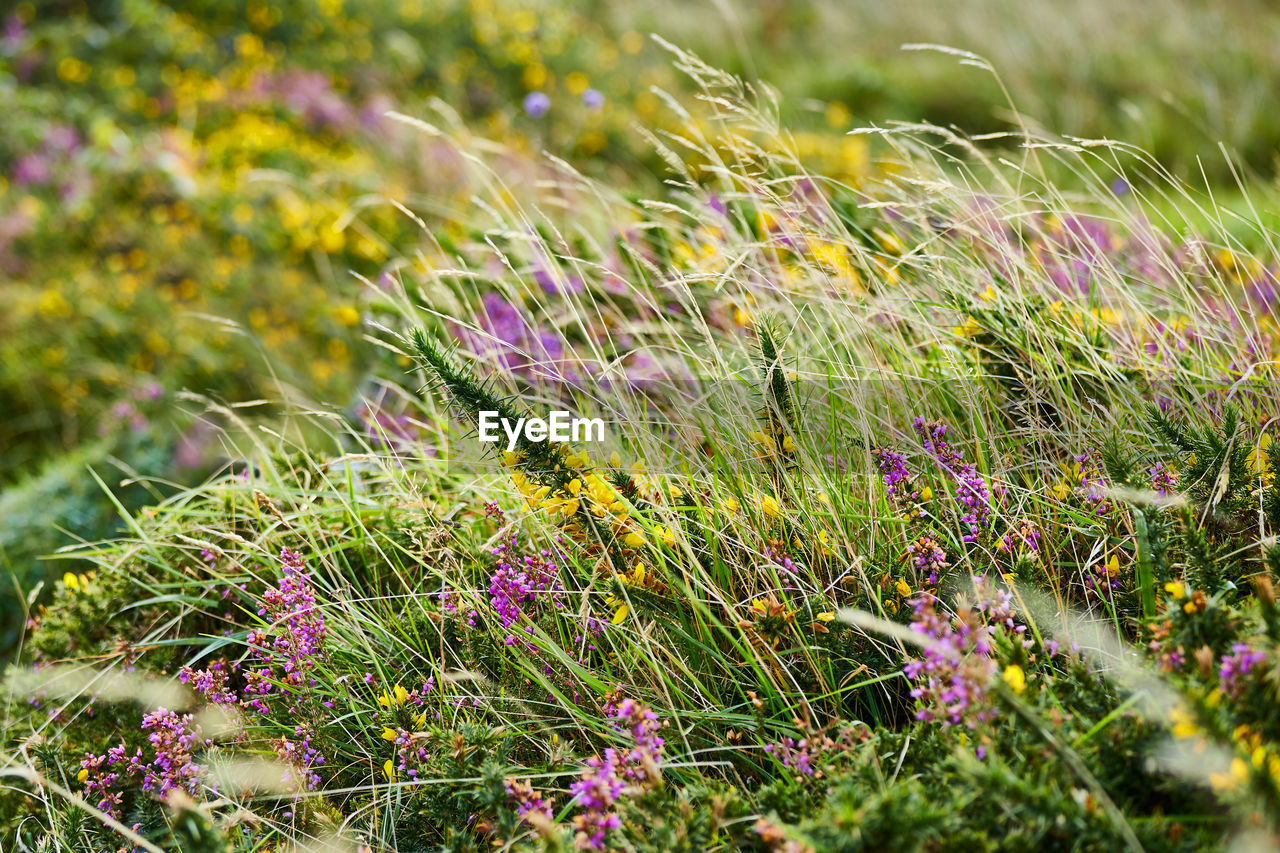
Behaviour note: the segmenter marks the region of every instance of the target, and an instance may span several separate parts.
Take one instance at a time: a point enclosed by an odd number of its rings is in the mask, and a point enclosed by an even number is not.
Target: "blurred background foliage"
[[[260,400],[318,400],[351,408],[375,366],[361,340],[361,280],[376,283],[428,228],[441,247],[462,236],[451,212],[467,201],[454,150],[387,116],[391,109],[499,141],[516,157],[548,150],[594,176],[617,176],[638,193],[660,193],[664,167],[647,132],[680,122],[681,84],[651,32],[779,92],[779,116],[816,170],[854,185],[874,174],[877,151],[849,128],[898,120],[953,125],[975,134],[1017,127],[1012,104],[1056,133],[1127,140],[1149,149],[1169,170],[1230,191],[1234,177],[1218,141],[1265,184],[1274,171],[1280,116],[1267,106],[1280,72],[1273,60],[1280,20],[1262,0],[1139,2],[968,0],[947,4],[804,0],[669,2],[490,0],[232,0],[47,2],[0,5],[0,353],[0,565],[10,573],[0,649],[14,640],[23,617],[15,603],[52,570],[39,557],[66,542],[109,534],[122,508],[136,508],[228,462],[208,426],[183,413],[183,391],[272,413]],[[940,43],[982,54],[1000,75],[957,63],[957,57],[901,50],[915,41]],[[428,214],[421,224],[399,212],[397,203]]]

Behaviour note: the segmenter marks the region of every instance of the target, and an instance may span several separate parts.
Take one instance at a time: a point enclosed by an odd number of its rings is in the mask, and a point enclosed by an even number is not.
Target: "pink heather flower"
[[[923,583],[931,586],[937,584],[939,577],[950,565],[945,552],[935,540],[929,537],[924,536],[907,545],[907,554],[913,565],[918,579],[922,579]]]
[[[1091,450],[1075,456],[1081,481],[1080,494],[1087,506],[1091,507],[1095,516],[1101,517],[1110,512],[1112,505],[1105,495],[1109,482],[1095,452]]]
[[[1020,544],[1033,554],[1039,551],[1040,547],[1041,532],[1034,523],[1026,519],[1020,519],[1015,523],[1010,525],[1010,530],[1002,538],[998,546],[999,549],[1008,553],[1014,553]]]
[[[616,769],[612,762],[613,750],[607,750],[605,760],[595,756],[587,760],[587,766],[580,779],[572,784],[570,790],[576,804],[582,811],[572,819],[576,830],[575,841],[578,850],[604,850],[607,832],[622,825],[620,819],[611,809],[625,788],[625,782],[616,776]]]
[[[1163,461],[1159,461],[1149,469],[1151,488],[1161,497],[1166,497],[1177,489],[1177,476]]]
[[[538,814],[547,821],[551,821],[553,817],[553,798],[544,798],[542,794],[534,789],[528,781],[522,782],[513,779],[509,779],[504,781],[504,786],[507,793],[516,803],[518,816],[523,818],[532,813]]]
[[[834,738],[824,730],[816,733],[809,732],[807,726],[802,725],[802,731],[809,735],[798,740],[788,736],[775,743],[765,745],[764,751],[778,759],[785,766],[802,775],[811,777],[819,775],[819,763],[841,753],[847,753],[854,748],[859,739],[859,728],[846,725],[839,727]]]
[[[534,613],[540,601],[548,601],[556,608],[562,607],[561,596],[563,590],[558,579],[559,569],[550,552],[544,551],[537,556],[525,555],[521,557],[513,556],[519,547],[517,538],[513,536],[510,542],[499,546],[492,551],[499,561],[489,581],[490,601],[504,629],[509,629],[526,613]],[[506,645],[514,645],[516,641],[514,635],[507,635]]]
[[[992,492],[976,465],[963,461],[963,452],[952,448],[946,440],[948,426],[940,421],[926,421],[918,416],[913,422],[913,427],[921,440],[926,452],[950,477],[955,488],[961,523],[969,529],[962,537],[965,542],[977,541],[983,529],[989,524],[992,513]]]
[[[1222,657],[1219,671],[1220,685],[1223,693],[1232,698],[1238,698],[1246,690],[1244,680],[1256,666],[1266,661],[1266,653],[1251,649],[1246,643],[1235,643],[1232,647],[1232,653]]]
[[[238,704],[239,699],[235,692],[228,686],[229,668],[226,660],[219,660],[211,663],[206,670],[194,670],[188,666],[183,666],[179,673],[179,681],[190,686],[209,702],[220,705]]]
[[[286,773],[282,783],[292,785],[297,781],[302,783],[307,790],[315,790],[322,780],[315,768],[323,766],[327,760],[311,742],[313,734],[308,726],[299,726],[295,727],[295,739],[281,738],[272,742],[278,758],[290,768]]]
[[[891,499],[899,499],[907,497],[906,492],[911,482],[911,476],[904,457],[901,453],[885,448],[876,448],[871,451],[878,467],[887,492]],[[912,493],[909,497],[914,498],[916,494]]]
[[[323,651],[326,634],[324,616],[317,604],[313,588],[302,555],[285,548],[280,557],[282,575],[278,586],[267,590],[257,614],[271,619],[269,626],[249,632],[247,640],[261,666],[245,673],[245,695],[264,697],[279,690],[275,682],[283,682],[288,692],[296,693],[315,684],[310,672],[316,667],[318,658]],[[244,703],[262,713],[268,712],[264,698],[255,698]]]
[[[917,719],[928,722],[939,722],[946,726],[963,724],[971,728],[992,718],[994,711],[989,698],[990,685],[998,667],[991,638],[998,626],[1020,635],[1023,627],[1015,624],[1008,594],[989,591],[983,578],[975,578],[977,602],[974,606],[961,605],[954,618],[939,612],[939,600],[927,591],[911,601],[914,611],[911,629],[935,642],[923,650],[921,658],[907,663],[903,672],[913,684],[911,695],[919,701]]]
[[[769,744],[764,747],[765,752],[775,756],[786,766],[805,776],[813,776],[816,770],[813,764],[813,758],[809,750],[809,742],[807,738],[798,741],[791,737],[785,737],[776,744]]]
[[[212,742],[203,737],[199,725],[193,725],[193,717],[161,708],[143,717],[141,729],[150,733],[148,737],[152,759],[148,761],[140,747],[128,756],[124,744],[108,749],[104,755],[87,754],[80,764],[88,773],[85,783],[85,795],[90,798],[97,795],[97,808],[115,817],[120,817],[123,795],[119,785],[123,779],[142,777],[142,790],[162,799],[172,790],[179,789],[194,796],[200,788],[202,767],[194,761],[194,752],[212,747]]]
[[[629,699],[606,702],[604,711],[611,719],[611,727],[630,736],[633,745],[627,749],[607,749],[603,757],[589,758],[580,779],[572,784],[570,790],[576,806],[582,810],[574,819],[576,846],[581,850],[605,850],[607,833],[622,824],[612,807],[625,791],[631,788],[638,790],[660,779],[664,740],[657,734],[661,727],[660,721],[650,709]]]

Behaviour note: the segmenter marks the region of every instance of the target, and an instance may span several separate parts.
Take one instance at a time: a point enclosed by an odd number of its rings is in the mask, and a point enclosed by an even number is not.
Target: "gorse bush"
[[[9,669],[0,824],[22,849],[273,850],[579,849],[583,850],[1194,849],[1273,843],[1280,830],[1280,732],[1275,728],[1280,444],[1274,443],[1276,312],[1266,266],[1223,233],[1188,235],[1103,192],[1117,176],[1105,156],[1035,136],[1023,170],[936,128],[887,133],[881,178],[856,187],[805,167],[766,97],[674,48],[675,65],[701,97],[681,132],[651,138],[672,176],[657,198],[629,195],[554,158],[533,158],[434,124],[402,122],[458,156],[457,186],[473,200],[436,232],[406,203],[394,229],[406,251],[354,295],[378,388],[354,415],[281,404],[303,428],[226,430],[240,464],[130,517],[124,535],[74,550],[92,571],[68,572],[31,616],[20,660]],[[526,435],[511,448],[476,441],[482,411],[513,419],[550,410],[600,417],[609,425],[605,443],[561,443]],[[1075,172],[1096,192],[1071,204],[1046,181],[1044,159]]]

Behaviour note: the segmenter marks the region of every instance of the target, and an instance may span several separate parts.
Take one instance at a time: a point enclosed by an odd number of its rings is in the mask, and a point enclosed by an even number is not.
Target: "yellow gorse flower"
[[[399,684],[396,684],[391,691],[385,691],[378,699],[379,705],[386,708],[399,707],[404,705],[409,699],[409,692]]]
[[[1229,791],[1247,782],[1249,775],[1248,767],[1243,759],[1236,757],[1231,760],[1228,772],[1224,773],[1209,773],[1209,784],[1217,791]]]
[[[1020,695],[1025,691],[1026,685],[1026,679],[1025,674],[1020,666],[1015,664],[1007,666],[1003,673],[1002,679],[1015,693]]]
[[[1200,733],[1200,729],[1184,707],[1175,707],[1169,711],[1170,720],[1173,724],[1171,731],[1175,738],[1184,739],[1195,737]]]
[[[1250,452],[1247,459],[1249,470],[1255,475],[1260,477],[1264,485],[1270,485],[1274,475],[1270,468],[1270,462],[1268,451],[1272,444],[1272,438],[1270,434],[1264,433],[1259,436],[1258,441]]]

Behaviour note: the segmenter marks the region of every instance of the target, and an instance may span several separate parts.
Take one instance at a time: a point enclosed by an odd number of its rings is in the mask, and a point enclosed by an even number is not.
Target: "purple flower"
[[[1155,490],[1158,496],[1166,497],[1177,489],[1177,476],[1163,461],[1159,461],[1149,469],[1151,487]]]
[[[544,93],[539,91],[531,92],[524,98],[523,107],[527,115],[536,119],[543,117],[548,111],[551,105],[550,98]]]
[[[989,697],[991,680],[998,669],[991,640],[998,625],[1016,634],[1021,634],[1023,627],[1015,624],[1008,594],[989,590],[985,579],[974,578],[977,603],[971,606],[962,603],[953,618],[939,611],[939,599],[930,593],[923,593],[912,601],[914,612],[911,629],[933,641],[923,652],[920,659],[909,661],[903,672],[913,684],[911,695],[919,701],[917,719],[927,722],[939,722],[946,726],[963,724],[971,728],[994,717],[994,709]]]
[[[544,551],[537,556],[526,555],[518,557],[513,555],[520,545],[514,535],[510,542],[499,546],[493,552],[500,560],[489,581],[490,602],[505,629],[510,629],[527,610],[532,612],[539,599],[547,599],[557,608],[562,606],[560,596],[563,590],[558,579],[559,568],[549,552]],[[506,645],[514,645],[515,637],[508,635]]]
[[[622,824],[612,807],[628,787],[642,789],[649,783],[659,780],[664,741],[658,734],[662,724],[650,709],[628,698],[615,703],[611,700],[603,707],[615,730],[630,736],[633,745],[628,749],[607,749],[603,757],[589,758],[580,779],[572,784],[570,789],[575,805],[583,811],[574,816],[575,842],[579,850],[605,850],[607,833]]]
[[[574,817],[576,847],[581,850],[604,850],[607,833],[621,825],[620,817],[611,810],[613,805],[621,795],[625,787],[625,782],[616,776],[612,758],[612,750],[608,750],[604,760],[595,756],[587,760],[587,766],[580,779],[571,785],[570,790],[576,805],[583,811]]]
[[[918,539],[908,545],[907,550],[908,556],[913,562],[917,578],[922,579],[926,585],[935,585],[938,581],[938,577],[949,565],[946,553],[936,541],[926,536]]]
[[[955,487],[961,523],[969,529],[962,537],[965,542],[976,541],[985,527],[989,524],[992,513],[992,492],[975,464],[964,462],[962,452],[951,447],[946,439],[947,425],[939,421],[926,422],[918,416],[913,423],[913,427],[920,438],[927,454],[950,476]]]
[[[1091,507],[1095,516],[1102,517],[1110,511],[1112,506],[1106,495],[1109,483],[1095,451],[1090,450],[1074,457],[1077,464],[1077,473],[1080,478],[1080,493],[1087,506]]]
[[[553,818],[553,800],[536,791],[528,781],[522,782],[512,779],[504,780],[504,786],[507,793],[516,803],[518,816],[524,818],[531,813],[540,815],[543,820],[550,822]]]
[[[26,30],[22,19],[16,14],[11,14],[6,18],[3,33],[3,44],[6,51],[10,53],[16,52],[26,35]]]
[[[243,704],[265,714],[270,712],[264,697],[281,692],[296,695],[313,686],[316,680],[310,675],[323,651],[327,632],[323,613],[318,606],[303,557],[296,552],[283,548],[280,558],[282,575],[279,585],[266,591],[257,615],[270,618],[270,625],[249,632],[247,640],[260,667],[246,672]]]
[[[1254,650],[1244,643],[1235,643],[1232,647],[1232,653],[1222,657],[1219,671],[1220,685],[1223,693],[1232,698],[1238,698],[1245,690],[1244,678],[1257,666],[1267,660],[1264,652]]]
[[[308,727],[299,725],[295,729],[295,739],[281,738],[273,742],[279,760],[289,766],[282,781],[286,785],[293,785],[296,780],[301,781],[307,790],[315,790],[321,782],[321,778],[314,768],[323,766],[327,760],[311,742],[312,732]]]
[[[603,93],[596,89],[592,88],[587,88],[582,95],[582,100],[585,106],[590,109],[595,110],[602,108],[605,100]]]
[[[32,185],[41,185],[47,183],[51,177],[51,170],[48,158],[40,154],[32,154],[21,157],[14,165],[12,174],[14,183],[19,186]]]
[[[194,761],[194,752],[212,747],[212,742],[204,738],[198,725],[193,725],[193,717],[161,708],[143,717],[141,729],[147,733],[152,756],[149,762],[140,747],[131,755],[127,755],[124,743],[109,749],[102,755],[87,754],[80,764],[87,773],[85,795],[100,797],[96,807],[115,817],[120,817],[123,795],[119,789],[122,779],[142,777],[142,790],[162,799],[172,790],[180,789],[193,796],[199,791],[203,768]]]
[[[874,448],[872,454],[876,461],[888,494],[892,498],[897,498],[902,496],[906,488],[910,485],[911,477],[905,458],[901,453],[885,448]]]
[[[179,682],[189,685],[207,701],[221,705],[234,704],[239,701],[238,697],[228,684],[230,672],[225,659],[212,662],[206,670],[194,670],[188,666],[183,666],[179,673]]]

